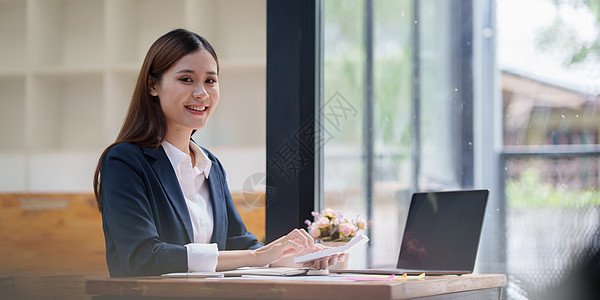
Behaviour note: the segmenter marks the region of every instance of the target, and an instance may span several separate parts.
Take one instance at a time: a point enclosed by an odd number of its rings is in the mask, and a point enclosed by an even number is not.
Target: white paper
[[[221,278],[225,275],[221,272],[191,272],[187,273],[171,273],[163,274],[160,276],[175,278],[208,278],[210,277]]]
[[[307,273],[308,269],[306,268],[277,267],[244,267],[236,269],[227,271],[222,271],[225,277],[237,277],[245,275],[250,275],[269,276],[267,275],[276,276],[290,276],[303,275]]]
[[[262,276],[244,275],[235,279],[258,280],[277,281],[310,281],[333,282],[344,282],[363,281],[367,280],[376,279],[376,281],[383,281],[385,282],[388,276],[377,275],[367,274],[356,274],[352,275],[344,274],[332,274],[328,276],[291,276],[287,277],[275,276]],[[221,279],[223,280],[230,279],[234,279],[233,277],[226,278]]]
[[[315,260],[321,258],[337,254],[348,253],[354,246],[361,245],[365,243],[369,240],[367,236],[363,235],[358,235],[346,244],[338,247],[327,249],[320,251],[311,253],[301,256],[295,258],[293,263],[302,263]]]

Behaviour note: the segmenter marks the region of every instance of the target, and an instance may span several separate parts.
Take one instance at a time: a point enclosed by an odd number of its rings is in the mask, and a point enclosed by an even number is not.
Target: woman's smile
[[[191,105],[187,105],[184,107],[194,113],[203,112],[205,112],[208,107],[209,106],[203,106]]]

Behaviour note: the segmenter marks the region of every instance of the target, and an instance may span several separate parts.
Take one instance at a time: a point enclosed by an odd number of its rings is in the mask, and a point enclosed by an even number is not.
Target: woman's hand
[[[276,266],[301,267],[312,267],[316,269],[326,269],[338,261],[338,255],[336,255],[302,264],[294,264],[293,259],[298,256],[322,250],[327,248],[321,245],[314,245],[314,239],[303,229],[295,229],[288,234],[272,242],[265,246],[255,250],[236,250],[220,251],[216,271],[229,270],[245,266],[251,266],[258,267],[267,265]]]
[[[294,264],[294,258],[303,255],[324,250],[330,248],[319,244],[314,244],[313,238],[303,229],[297,230],[310,241],[308,244],[311,247],[305,248],[300,252],[292,253],[287,253],[281,256],[281,258],[271,263],[271,266],[276,267],[310,267],[319,270],[325,270],[339,262],[344,261],[344,254],[338,254],[326,257],[301,264]]]
[[[255,250],[257,262],[257,265],[268,265],[287,257],[294,257],[304,252],[308,249],[314,249],[314,239],[303,229],[295,229],[288,234],[272,242],[265,246]]]

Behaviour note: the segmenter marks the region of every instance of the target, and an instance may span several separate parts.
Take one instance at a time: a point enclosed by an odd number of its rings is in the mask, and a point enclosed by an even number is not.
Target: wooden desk
[[[359,281],[337,282],[277,280],[270,281],[250,279],[199,279],[195,278],[167,279],[156,277],[89,279],[86,283],[86,293],[96,295],[92,299],[144,299],[144,297],[163,297],[151,299],[169,299],[182,298],[205,299],[335,299],[343,300],[360,299],[409,299],[426,297],[423,299],[499,299],[506,284],[506,276],[495,274],[480,274],[478,275],[448,276],[430,276],[422,280],[415,279],[388,281]]]

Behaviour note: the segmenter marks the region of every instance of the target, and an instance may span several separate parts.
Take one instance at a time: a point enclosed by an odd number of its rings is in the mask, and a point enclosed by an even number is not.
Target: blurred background
[[[338,209],[351,218],[358,215],[369,220],[370,247],[352,256],[352,267],[395,265],[412,191],[487,188],[491,190],[476,270],[508,274],[507,299],[539,299],[562,284],[577,266],[600,247],[600,97],[600,0],[323,0],[322,37],[323,106],[319,112],[328,120],[320,127],[329,139],[324,145],[324,199],[316,199],[318,206]],[[195,140],[218,156],[227,170],[229,186],[248,227],[264,239],[266,64],[266,0],[0,0],[0,274],[106,274],[100,218],[92,196],[92,175],[101,151],[114,140],[124,118],[142,59],[153,40],[178,26],[198,32],[213,43],[221,61],[221,103],[206,128],[196,133]],[[345,107],[336,114],[334,104]]]
[[[325,129],[334,136],[325,146],[325,205],[369,217],[372,246],[364,254],[363,266],[393,266],[396,262],[411,193],[417,191],[480,187],[492,190],[476,265],[479,272],[499,272],[507,274],[509,281],[505,297],[512,299],[547,299],[553,291],[563,287],[576,270],[600,249],[600,148],[598,144],[600,121],[599,33],[600,1],[553,0],[451,1],[335,1],[325,1],[324,50],[325,101],[341,96],[357,111],[342,118],[341,127],[326,123]],[[360,264],[352,257],[351,263]]]
[[[248,226],[260,239],[264,238],[264,205],[242,201],[241,193],[245,181],[253,174],[265,174],[266,20],[266,1],[141,0],[0,0],[0,274],[107,274],[101,220],[92,192],[92,178],[100,153],[115,140],[127,110],[140,67],[150,45],[160,36],[175,28],[186,28],[199,33],[213,43],[220,59],[220,76],[221,98],[219,107],[206,127],[194,136],[196,142],[217,154],[227,171],[229,185]],[[258,185],[256,194],[264,193]]]

